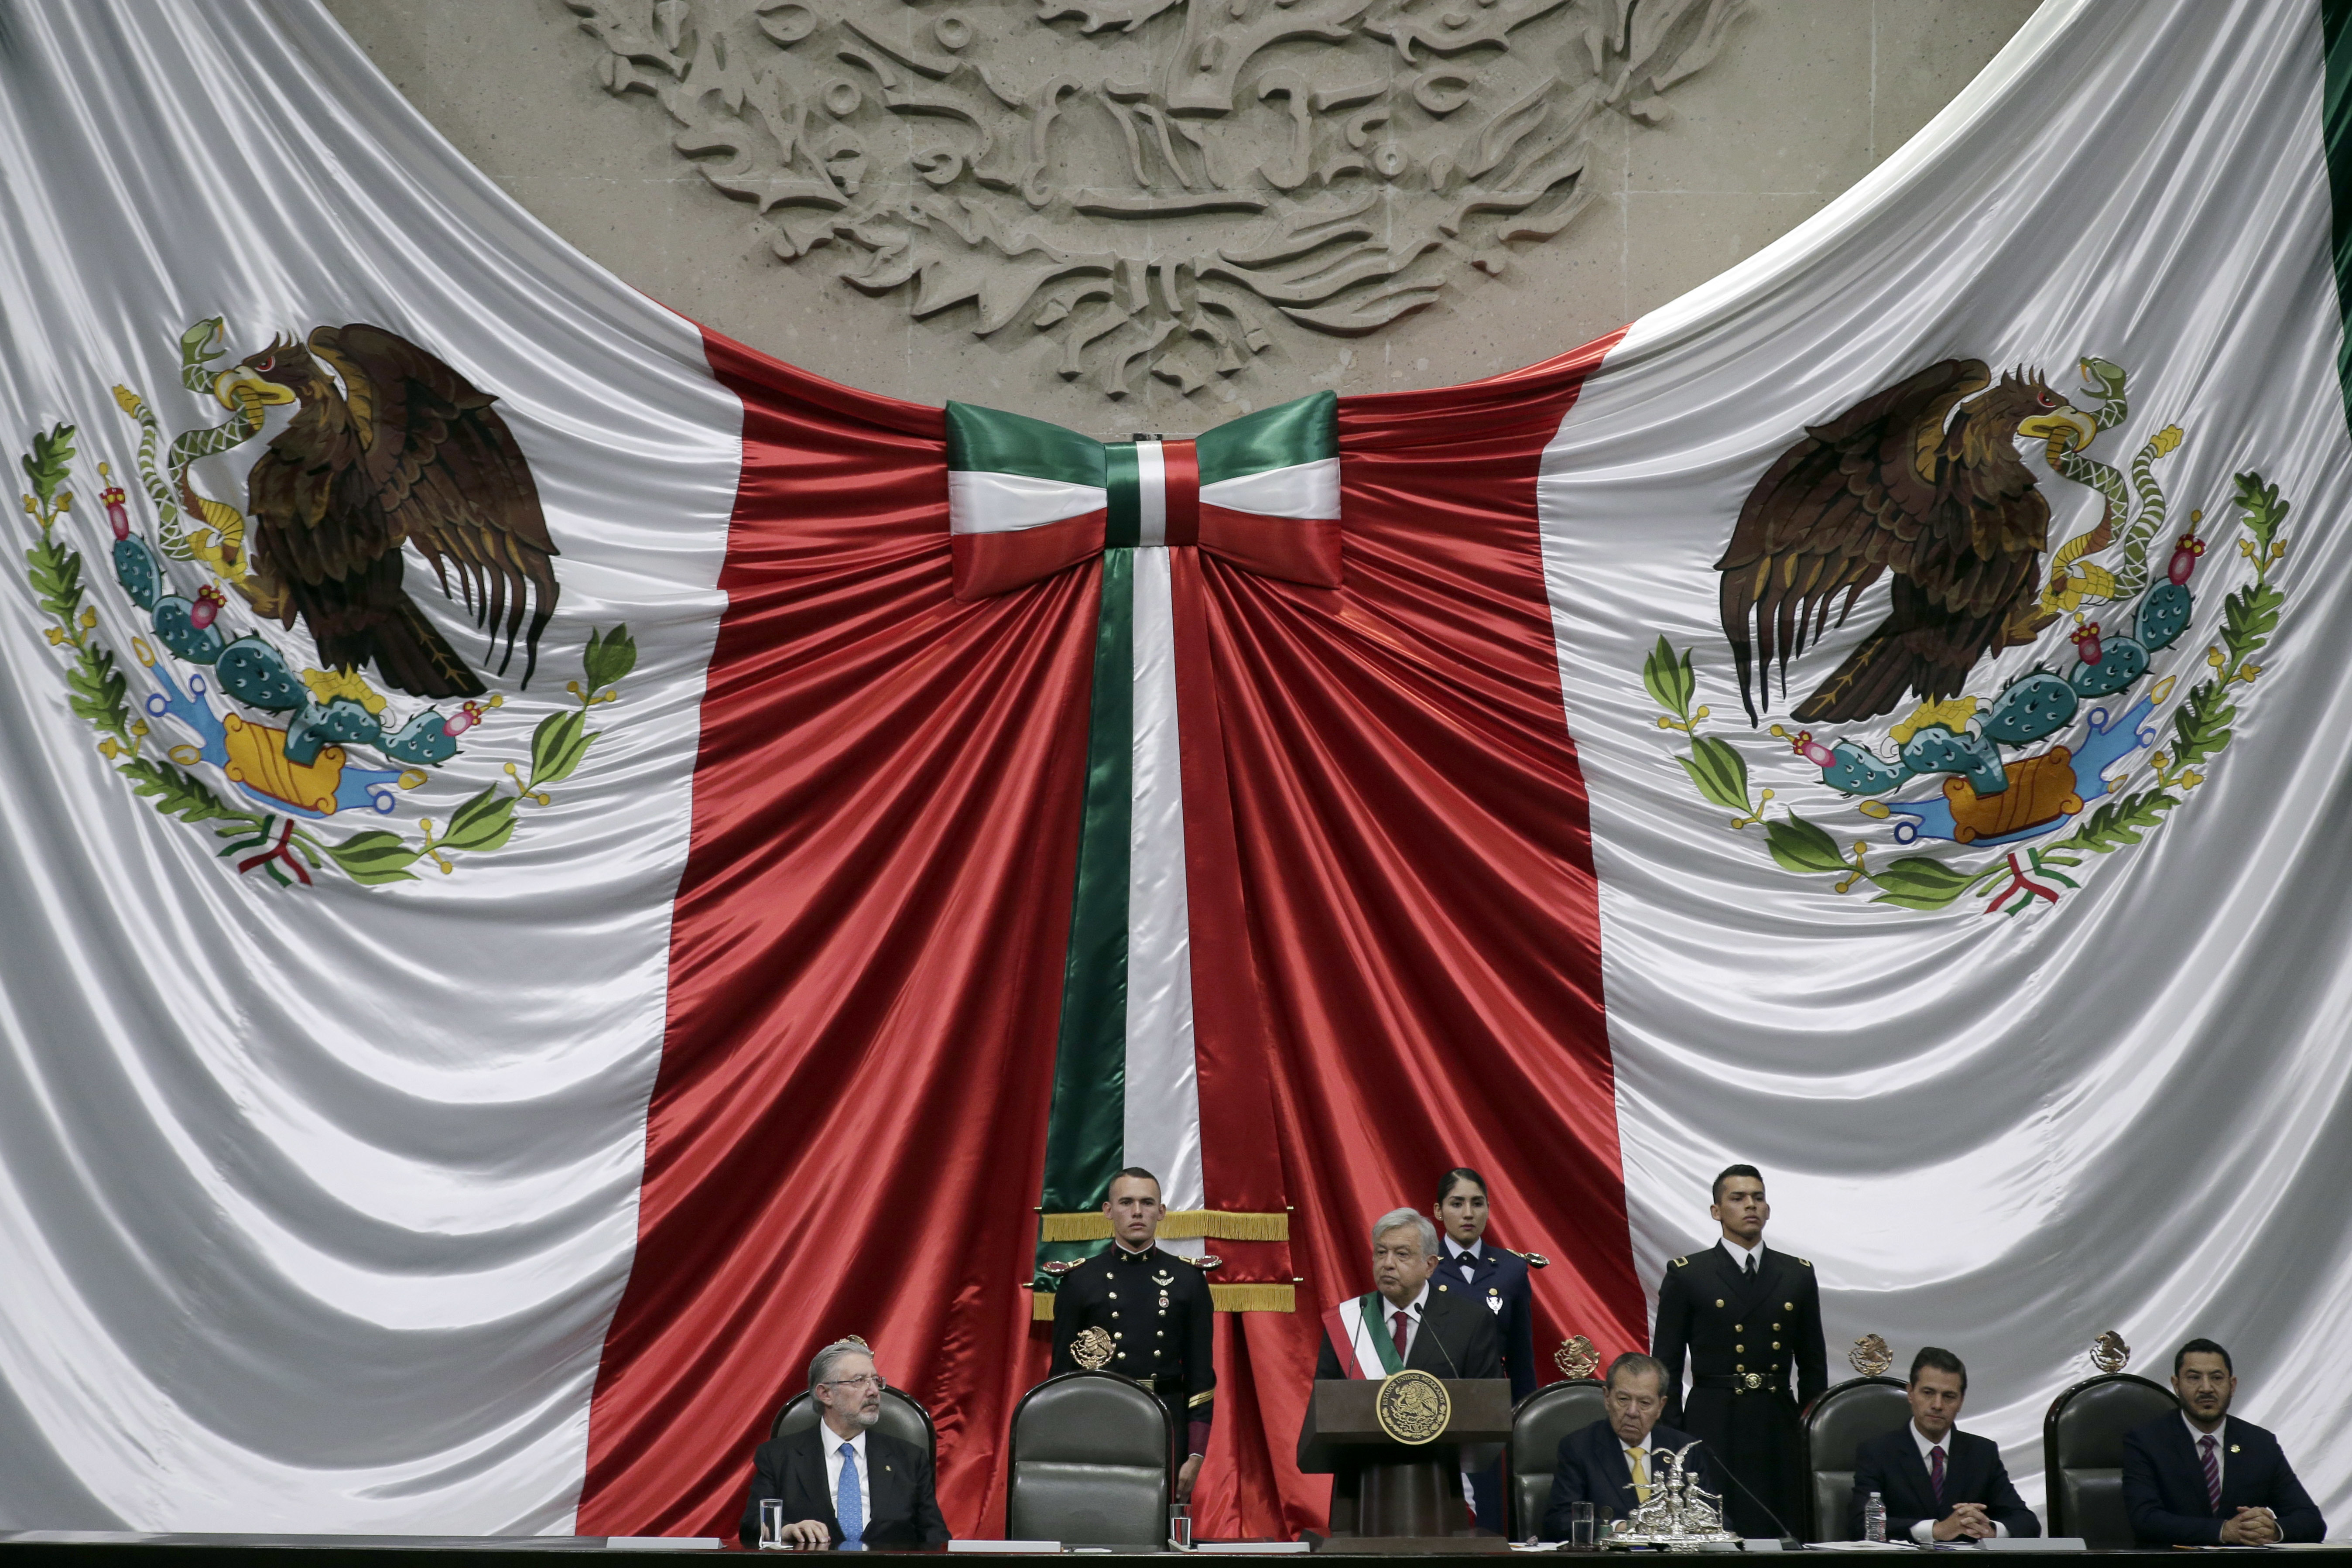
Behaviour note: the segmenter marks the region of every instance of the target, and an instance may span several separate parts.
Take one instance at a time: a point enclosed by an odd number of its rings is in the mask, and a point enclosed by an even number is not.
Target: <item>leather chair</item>
[[[937,1455],[935,1429],[925,1407],[904,1391],[886,1386],[881,1396],[881,1414],[876,1428],[883,1434],[918,1447],[932,1458],[935,1468]],[[821,1415],[811,1394],[805,1389],[787,1401],[772,1420],[769,1436],[772,1440],[815,1426]]]
[[[1854,1378],[1826,1390],[1808,1404],[1802,1414],[1808,1481],[1806,1540],[1819,1542],[1853,1539],[1848,1523],[1857,1449],[1864,1442],[1903,1426],[1911,1418],[1906,1383],[1889,1376]]]
[[[1515,1407],[1507,1451],[1507,1532],[1510,1540],[1523,1541],[1538,1535],[1550,1498],[1559,1443],[1566,1436],[1606,1416],[1602,1381],[1586,1378],[1556,1382],[1532,1392]]]
[[[1174,1479],[1171,1462],[1174,1436],[1171,1417],[1161,1401],[1131,1379],[1106,1372],[1076,1371],[1049,1378],[1025,1394],[1012,1416],[1005,1528],[1007,1538],[1089,1545],[1165,1547]]]
[[[2123,1437],[2131,1428],[2179,1409],[2178,1401],[2168,1387],[2136,1374],[2118,1373],[2096,1376],[2068,1388],[2054,1400],[2045,1419],[2043,1438],[2050,1531],[2053,1537],[2080,1537],[2092,1550],[2128,1548],[2136,1544],[2121,1495],[2120,1474]]]

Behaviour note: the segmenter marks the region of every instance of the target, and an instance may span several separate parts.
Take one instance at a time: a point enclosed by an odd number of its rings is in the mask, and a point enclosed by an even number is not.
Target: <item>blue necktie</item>
[[[862,1550],[863,1526],[860,1487],[853,1443],[845,1441],[839,1446],[842,1461],[836,1494],[836,1515],[843,1536],[842,1548],[847,1550]]]

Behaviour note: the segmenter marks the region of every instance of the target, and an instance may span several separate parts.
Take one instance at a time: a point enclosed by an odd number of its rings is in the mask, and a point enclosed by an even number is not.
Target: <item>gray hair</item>
[[[1376,1250],[1383,1236],[1400,1228],[1412,1227],[1417,1231],[1423,1257],[1435,1257],[1438,1250],[1438,1236],[1435,1225],[1430,1215],[1412,1207],[1401,1207],[1389,1212],[1374,1222],[1371,1231],[1371,1244]]]
[[[872,1351],[861,1340],[845,1339],[828,1344],[819,1351],[809,1365],[810,1392],[813,1397],[819,1384],[833,1380],[840,1363],[851,1356],[865,1356],[872,1360]]]
[[[1604,1385],[1613,1387],[1620,1372],[1636,1375],[1646,1373],[1656,1377],[1661,1394],[1664,1392],[1666,1384],[1666,1368],[1661,1360],[1643,1352],[1630,1352],[1619,1355],[1611,1363],[1604,1378]]]

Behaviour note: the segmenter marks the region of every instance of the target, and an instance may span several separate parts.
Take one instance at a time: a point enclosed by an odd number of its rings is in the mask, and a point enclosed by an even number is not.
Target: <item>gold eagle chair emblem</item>
[[[1391,1438],[1402,1444],[1416,1446],[1432,1442],[1445,1430],[1450,1421],[1450,1398],[1442,1382],[1428,1373],[1409,1368],[1386,1377],[1376,1396],[1375,1411],[1381,1428]]]

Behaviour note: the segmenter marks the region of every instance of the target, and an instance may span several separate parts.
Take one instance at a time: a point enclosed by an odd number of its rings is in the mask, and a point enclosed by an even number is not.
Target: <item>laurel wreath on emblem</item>
[[[1433,1441],[1444,1431],[1450,1420],[1450,1398],[1443,1384],[1430,1373],[1408,1368],[1385,1377],[1375,1399],[1375,1414],[1385,1434],[1399,1443],[1416,1446]]]
[[[307,885],[329,866],[362,887],[414,880],[419,861],[451,874],[458,859],[505,848],[523,805],[551,805],[550,787],[575,774],[600,732],[586,726],[593,709],[614,701],[638,655],[625,626],[591,633],[570,694],[579,706],[548,715],[532,732],[529,763],[470,791],[441,821],[332,836],[318,826],[345,814],[393,816],[404,794],[464,773],[459,741],[505,704],[427,623],[400,588],[397,551],[415,543],[446,582],[455,575],[495,648],[503,613],[510,661],[528,598],[538,608],[530,628],[530,664],[555,597],[554,571],[525,465],[486,396],[423,349],[379,328],[317,329],[304,345],[283,342],[215,372],[224,324],[216,318],[193,325],[180,339],[183,384],[232,410],[230,420],[163,441],[153,413],[137,392],[117,385],[115,402],[142,431],[136,465],[159,526],[137,527],[110,463],[97,464],[114,578],[125,603],[102,618],[85,579],[86,557],[71,538],[78,427],[62,422],[32,436],[19,463],[30,487],[21,500],[37,534],[26,552],[27,579],[51,645],[65,652],[68,708],[99,734],[98,749],[117,773],[163,815],[216,836],[219,857],[278,887]],[[250,441],[272,404],[299,403],[295,423],[265,457],[290,468],[325,418],[365,421],[398,397],[420,425],[458,431],[501,459],[510,493],[486,496],[456,468],[425,476],[446,481],[438,517],[337,539],[338,507],[372,502],[360,479],[313,508],[311,548],[352,561],[340,603],[321,604],[320,582],[297,581],[268,551],[272,481],[255,477],[252,513],[197,491],[190,466]],[[138,694],[102,625],[125,615],[140,627],[127,641],[145,691]],[[465,696],[455,711],[394,700],[358,667],[372,656],[385,683],[411,696]],[[264,627],[300,617],[313,633],[317,667]],[[394,429],[414,470],[434,468],[421,437]],[[205,578],[188,594],[179,579]]]
[[[2257,471],[2234,475],[2232,523],[2242,571],[2203,653],[2204,678],[2159,720],[2182,675],[2155,668],[2198,618],[2191,582],[2210,547],[2200,509],[2156,569],[2150,556],[2168,510],[2154,466],[2180,447],[2185,432],[2168,424],[2141,445],[2126,475],[2090,454],[2095,438],[2127,416],[2126,372],[2105,359],[2084,358],[2085,410],[2021,372],[1992,386],[1981,361],[1946,361],[1808,432],[1759,483],[1722,563],[1726,626],[1741,696],[1759,723],[1750,660],[1768,705],[1776,649],[1785,689],[1788,659],[1846,615],[1895,553],[1868,532],[1912,505],[1914,531],[1933,530],[1938,508],[2009,507],[2010,537],[2029,542],[1971,570],[2011,584],[2004,599],[1936,573],[1925,551],[1891,567],[1897,578],[1890,616],[1793,714],[1796,721],[1854,721],[1844,735],[1773,724],[1769,732],[1813,770],[1827,809],[1845,806],[1890,829],[1895,846],[1948,842],[1958,854],[1886,857],[1867,839],[1841,837],[1754,784],[1741,747],[1706,732],[1692,651],[1660,637],[1641,670],[1661,727],[1691,742],[1675,759],[1702,800],[1734,812],[1732,831],[1762,826],[1767,853],[1789,873],[1834,877],[1837,894],[1869,883],[1876,904],[1937,911],[1968,896],[2009,917],[2058,903],[2087,860],[2137,845],[2198,787],[2235,734],[2241,693],[2263,669],[2254,659],[2278,627],[2285,595],[2274,583],[2290,502]],[[2100,521],[2041,560],[2050,515],[2013,441],[2039,437],[2051,469],[2096,493]],[[1997,689],[1969,693],[1986,657],[2029,646],[2035,663]],[[1883,730],[1873,723],[1925,685],[1933,694]]]
[[[1098,1325],[1087,1327],[1074,1337],[1071,1347],[1072,1359],[1082,1368],[1088,1371],[1099,1371],[1108,1365],[1114,1354],[1114,1346],[1109,1333]]]

